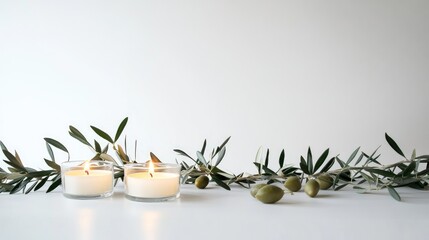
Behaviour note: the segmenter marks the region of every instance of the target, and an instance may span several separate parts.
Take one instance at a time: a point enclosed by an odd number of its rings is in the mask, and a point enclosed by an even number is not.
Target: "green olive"
[[[284,186],[289,190],[292,192],[296,192],[300,190],[301,188],[301,183],[299,177],[295,176],[289,176],[284,183]]]
[[[203,175],[202,175],[198,177],[197,177],[195,181],[195,186],[200,189],[203,189],[207,187],[205,186],[207,186],[209,182],[209,178],[207,176]]]
[[[260,188],[265,187],[263,186],[267,186],[267,184],[256,184],[256,185],[252,187],[251,192],[250,192],[253,197],[255,197]]]
[[[329,189],[333,184],[333,180],[331,176],[329,174],[325,173],[324,173],[320,175],[319,175],[316,180],[319,184],[320,185],[320,189],[325,190]]]
[[[307,195],[313,198],[314,197],[317,195],[320,187],[318,182],[316,180],[312,179],[310,179],[305,185],[304,190]]]
[[[276,186],[272,185],[268,185],[260,188],[257,192],[255,196],[256,198],[257,199],[262,202],[268,204],[274,203],[278,201],[283,197],[284,193],[284,191],[280,188]]]

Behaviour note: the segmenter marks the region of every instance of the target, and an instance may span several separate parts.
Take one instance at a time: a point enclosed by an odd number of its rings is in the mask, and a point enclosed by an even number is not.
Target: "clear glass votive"
[[[88,161],[73,161],[63,162],[61,165],[61,171],[63,194],[66,197],[76,199],[85,199],[104,198],[109,197],[113,194],[114,178],[113,164],[111,162],[94,160]]]
[[[145,202],[157,202],[171,200],[178,198],[180,195],[180,172],[181,168],[180,165],[165,163],[155,163],[150,162],[146,163],[127,164],[124,166],[125,184],[125,195],[127,199]]]

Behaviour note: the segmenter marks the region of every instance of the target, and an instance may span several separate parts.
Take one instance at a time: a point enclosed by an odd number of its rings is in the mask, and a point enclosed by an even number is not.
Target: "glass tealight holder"
[[[180,172],[181,168],[180,165],[165,163],[153,163],[150,162],[146,163],[127,164],[124,166],[125,186],[125,195],[127,199],[144,202],[158,202],[172,200],[179,198],[180,194]]]
[[[61,165],[61,171],[63,194],[66,197],[74,199],[89,199],[110,197],[113,193],[114,181],[114,176],[113,165],[111,162],[94,160],[88,161],[73,161],[63,162]]]

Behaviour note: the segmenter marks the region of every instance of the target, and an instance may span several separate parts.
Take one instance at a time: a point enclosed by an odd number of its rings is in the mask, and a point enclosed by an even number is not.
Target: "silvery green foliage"
[[[206,151],[207,143],[205,139],[200,150],[196,151],[195,157],[179,149],[172,150],[192,163],[180,160],[181,170],[181,179],[183,184],[193,184],[200,175],[210,176],[210,180],[226,190],[230,190],[230,184],[236,184],[249,189],[254,182],[263,181],[269,184],[277,182],[282,184],[288,176],[294,175],[299,176],[301,180],[317,178],[321,174],[328,174],[334,179],[332,189],[339,190],[349,185],[359,193],[365,193],[377,190],[386,189],[394,199],[400,201],[401,197],[395,189],[401,187],[409,187],[422,190],[427,187],[429,178],[429,155],[417,156],[415,149],[408,159],[396,142],[386,133],[385,138],[391,148],[403,158],[401,161],[384,166],[379,159],[378,148],[369,155],[358,148],[344,161],[338,156],[329,157],[329,149],[326,149],[316,160],[309,146],[306,157],[301,156],[299,160],[299,167],[292,164],[285,164],[285,150],[283,149],[279,156],[277,169],[270,165],[270,152],[268,148],[265,153],[259,148],[254,164],[258,171],[253,174],[244,173],[234,174],[223,170],[219,167],[226,154],[226,146],[230,139],[230,136],[220,145],[212,149],[211,154]],[[25,166],[17,152],[11,152],[0,140],[0,147],[6,159],[4,161],[8,166],[7,170],[0,168],[0,192],[6,192],[12,194],[19,192],[27,194],[32,191],[37,191],[50,181],[47,193],[61,185],[61,168],[56,162],[53,147],[67,154],[67,159],[70,159],[70,154],[67,148],[57,140],[50,138],[44,138],[49,158],[44,159],[45,163],[49,166],[49,170],[38,170]],[[114,162],[115,168],[115,180],[124,179],[123,164],[134,163],[127,150],[127,140],[125,136],[123,147],[117,143],[129,119],[125,118],[119,125],[114,136],[94,126],[89,127],[104,141],[108,141],[102,149],[100,142],[94,139],[93,144],[75,127],[69,126],[69,135],[82,143],[92,151],[92,160],[101,160]],[[151,152],[151,160],[155,162],[161,161]],[[136,159],[137,141],[134,145],[134,159]],[[109,152],[109,145],[116,155],[114,158]],[[332,170],[335,163],[339,168]]]

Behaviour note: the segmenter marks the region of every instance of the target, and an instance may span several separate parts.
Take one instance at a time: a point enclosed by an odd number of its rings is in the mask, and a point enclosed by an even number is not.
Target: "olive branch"
[[[21,191],[26,194],[32,191],[36,191],[43,187],[47,182],[51,182],[46,192],[50,192],[57,188],[61,183],[61,167],[56,161],[53,148],[60,150],[68,154],[67,161],[70,161],[70,154],[68,150],[63,144],[56,140],[51,138],[44,138],[48,154],[51,159],[44,159],[45,163],[50,167],[50,170],[38,170],[29,167],[25,167],[16,150],[13,155],[0,140],[0,147],[7,160],[3,160],[8,166],[9,173],[0,167],[0,192],[6,192],[13,194]],[[124,174],[123,169],[123,165],[129,163],[133,163],[127,152],[127,141],[125,136],[124,143],[124,148],[117,143],[128,121],[128,118],[124,118],[118,127],[114,138],[97,127],[90,126],[93,131],[100,137],[108,142],[104,148],[101,148],[101,144],[96,139],[92,145],[83,134],[76,128],[70,125],[69,128],[69,135],[90,148],[93,154],[90,160],[101,160],[113,162],[114,166],[114,170],[115,184],[121,178],[122,180]],[[109,146],[111,146],[116,155],[116,159],[109,154]],[[136,158],[137,141],[135,141],[135,146],[134,157]]]
[[[285,149],[281,151],[278,160],[278,167],[274,169],[270,164],[270,152],[268,148],[265,153],[261,147],[257,152],[254,164],[257,170],[254,174],[245,173],[235,174],[223,170],[219,167],[226,154],[226,146],[230,139],[229,137],[208,154],[206,140],[193,157],[181,149],[173,149],[177,154],[187,160],[176,161],[181,167],[181,183],[186,184],[196,184],[199,177],[203,176],[226,190],[230,190],[230,184],[236,184],[245,188],[250,188],[251,184],[265,180],[267,184],[278,183],[284,183],[289,176],[299,176],[301,181],[320,178],[322,175],[330,179],[328,187],[337,191],[349,185],[359,193],[363,193],[386,189],[394,199],[401,201],[401,197],[395,189],[401,187],[409,187],[422,190],[427,188],[429,180],[429,155],[416,156],[416,150],[412,152],[411,157],[407,158],[395,141],[386,133],[385,138],[390,147],[403,158],[401,161],[387,165],[381,164],[379,160],[378,148],[369,155],[358,148],[344,161],[337,155],[329,158],[329,149],[325,150],[318,158],[314,158],[310,146],[305,157],[301,155],[299,165],[285,164]],[[0,147],[7,160],[3,160],[8,166],[7,171],[0,167],[0,193],[4,192],[12,194],[22,192],[26,194],[41,189],[46,183],[50,182],[46,192],[51,192],[61,184],[61,166],[57,163],[54,153],[54,148],[67,154],[67,162],[70,158],[70,154],[67,148],[57,140],[50,138],[44,138],[48,154],[50,159],[44,158],[45,163],[49,166],[50,170],[38,170],[24,166],[23,162],[16,151],[12,153],[0,140]],[[88,147],[92,153],[92,160],[111,161],[114,165],[114,173],[115,183],[124,177],[123,165],[130,163],[135,163],[137,158],[137,140],[134,144],[134,157],[129,157],[126,136],[124,138],[124,144],[120,146],[118,142],[128,122],[128,118],[124,118],[120,123],[114,135],[110,135],[96,126],[89,126],[100,138],[108,142],[102,149],[100,142],[94,139],[93,144],[76,128],[70,125],[68,133],[72,137]],[[152,161],[161,162],[154,153],[150,153]],[[336,162],[340,168],[332,170]]]
[[[330,183],[328,187],[336,191],[350,185],[359,193],[365,193],[379,190],[387,188],[390,195],[396,200],[401,201],[401,197],[395,189],[401,187],[409,187],[421,190],[427,189],[429,179],[429,155],[416,156],[416,150],[413,151],[410,158],[406,157],[396,142],[386,133],[385,138],[390,147],[403,158],[403,160],[392,164],[386,165],[381,164],[378,159],[381,155],[377,154],[378,148],[370,154],[360,151],[360,147],[353,151],[346,161],[341,160],[339,155],[329,158],[329,149],[326,149],[317,159],[313,158],[310,146],[305,157],[301,156],[299,166],[289,165],[285,165],[285,150],[283,149],[279,156],[278,163],[279,167],[276,171],[269,167],[270,159],[270,152],[268,148],[264,155],[260,149],[258,150],[255,161],[253,163],[257,169],[257,173],[251,174],[241,173],[237,175],[223,171],[217,167],[225,155],[226,148],[225,146],[230,138],[227,138],[223,144],[213,150],[215,153],[223,150],[221,156],[213,166],[212,161],[206,162],[203,157],[204,151],[197,151],[197,158],[195,159],[182,150],[176,149],[174,151],[183,156],[192,160],[194,164],[188,165],[185,160],[180,163],[182,168],[182,183],[194,183],[199,176],[204,175],[210,176],[212,181],[216,182],[219,186],[227,190],[231,190],[229,186],[234,183],[246,188],[250,188],[251,184],[265,180],[267,184],[276,183],[284,183],[287,178],[291,176],[300,176],[301,180],[316,179],[322,175],[331,179]],[[337,169],[331,170],[336,162],[341,167]],[[207,142],[204,141],[203,148],[204,150]]]

